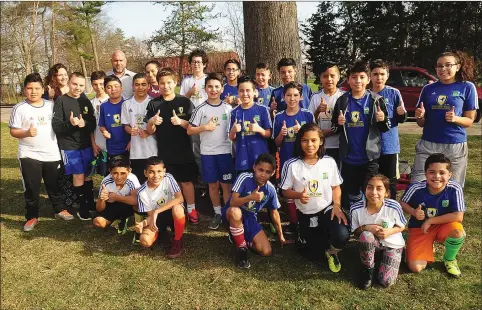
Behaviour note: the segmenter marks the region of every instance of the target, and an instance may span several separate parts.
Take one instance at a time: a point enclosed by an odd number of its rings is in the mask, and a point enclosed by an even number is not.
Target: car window
[[[413,70],[409,70],[405,71],[402,71],[401,73],[404,84],[408,87],[422,87],[427,84],[429,83],[429,78],[421,73],[417,71]]]
[[[403,82],[401,75],[399,70],[392,70],[394,71],[390,71],[389,77],[386,83],[388,85],[394,87],[402,87],[406,86]]]

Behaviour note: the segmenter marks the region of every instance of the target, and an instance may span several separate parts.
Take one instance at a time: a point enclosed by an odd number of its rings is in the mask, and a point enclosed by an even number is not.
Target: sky
[[[148,39],[153,33],[153,32],[161,27],[162,21],[166,19],[166,14],[164,6],[150,2],[142,2],[127,1],[123,2],[113,2],[106,4],[104,11],[107,15],[114,26],[122,29],[128,38],[132,36],[142,39]],[[297,2],[298,20],[304,21],[314,13],[319,2]],[[222,29],[227,25],[227,21],[222,18],[210,23]],[[226,2],[215,2],[216,4],[213,14],[221,12],[222,8]],[[213,2],[201,2],[204,4],[209,4]]]

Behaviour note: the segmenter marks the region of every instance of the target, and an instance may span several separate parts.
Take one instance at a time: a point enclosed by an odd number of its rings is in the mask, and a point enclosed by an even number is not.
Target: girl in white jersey
[[[287,161],[284,166],[281,177],[281,185],[283,196],[289,199],[294,199],[297,209],[298,224],[299,228],[297,242],[298,247],[308,249],[309,253],[318,253],[323,249],[328,260],[329,269],[333,272],[340,272],[341,266],[336,253],[344,248],[349,238],[346,216],[341,209],[341,191],[340,187],[342,180],[335,162],[333,158],[325,155],[323,131],[315,124],[311,123],[302,126],[297,135],[295,143],[295,157]]]

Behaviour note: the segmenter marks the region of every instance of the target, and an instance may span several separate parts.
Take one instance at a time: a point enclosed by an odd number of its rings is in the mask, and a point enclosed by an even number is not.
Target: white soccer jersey
[[[193,104],[195,108],[196,108],[202,103],[207,100],[208,97],[206,92],[205,91],[205,83],[206,75],[203,75],[200,79],[196,79],[192,76],[184,78],[181,83],[180,94],[181,95],[185,96],[186,93],[192,88],[194,84],[200,89],[198,94],[196,95],[192,94],[190,98],[189,98]]]
[[[129,196],[132,191],[133,190],[137,189],[141,186],[137,178],[133,173],[129,173],[129,174],[122,188],[118,189],[116,184],[111,174],[110,174],[103,179],[100,186],[99,191],[99,198],[102,191],[102,185],[105,185],[106,188],[109,193],[115,193],[122,196]]]
[[[54,104],[53,101],[43,100],[43,105],[38,107],[33,106],[26,101],[22,101],[13,107],[9,123],[9,127],[19,129],[28,130],[31,124],[37,128],[37,135],[34,137],[29,137],[18,139],[18,158],[29,158],[41,161],[58,161],[61,159],[56,137],[52,127],[53,108]]]
[[[109,100],[109,98],[106,94],[106,97],[102,99],[99,99],[95,97],[91,100],[91,103],[93,107],[94,113],[96,120],[96,124],[97,124],[94,135],[95,142],[102,150],[106,151],[106,142],[105,138],[102,134],[98,125],[100,113],[100,107],[101,105]]]
[[[216,124],[216,129],[213,131],[204,131],[200,133],[201,145],[201,155],[231,154],[231,142],[229,139],[230,116],[232,107],[222,101],[220,105],[212,105],[205,101],[194,110],[189,123],[193,126],[198,127],[207,124],[212,117]]]
[[[146,212],[156,210],[160,206],[173,199],[174,198],[174,194],[181,191],[176,181],[172,175],[168,173],[166,173],[160,184],[157,188],[153,189],[149,188],[146,181],[137,192],[138,208],[138,212]]]
[[[358,202],[352,205],[350,209],[351,227],[352,233],[359,227],[363,225],[373,225],[371,224],[379,225],[385,228],[393,228],[395,225],[399,227],[404,228],[407,222],[403,214],[402,208],[397,201],[390,199],[385,199],[382,207],[378,213],[370,214],[367,212],[366,203],[364,200]],[[390,248],[400,248],[404,247],[405,243],[401,232],[389,236],[385,240],[380,240],[381,244]]]
[[[331,120],[335,104],[337,100],[344,92],[338,89],[332,96],[325,94],[323,90],[313,95],[310,101],[309,109],[314,115],[316,110],[321,103],[321,99],[323,98],[327,107],[327,111],[320,113],[320,116],[317,122],[319,126],[322,130],[331,128]],[[325,139],[325,144],[326,148],[339,148],[339,134],[335,134],[337,135],[330,136]]]
[[[297,192],[301,192],[306,188],[310,198],[307,204],[302,204],[298,198],[294,200],[297,208],[304,214],[314,214],[323,210],[332,205],[333,198],[332,191],[332,187],[340,185],[343,181],[333,157],[325,156],[314,165],[309,165],[299,158],[292,158],[285,163],[282,170],[281,181],[281,188],[284,190],[291,189]]]
[[[152,99],[151,97],[147,96],[145,100],[141,102],[137,102],[134,97],[131,98],[123,102],[121,114],[121,123],[124,125],[130,125],[132,128],[136,127],[140,129],[146,129],[145,117],[147,105]],[[157,142],[154,135],[151,135],[146,138],[142,138],[138,135],[131,137],[130,159],[144,159],[158,155]]]

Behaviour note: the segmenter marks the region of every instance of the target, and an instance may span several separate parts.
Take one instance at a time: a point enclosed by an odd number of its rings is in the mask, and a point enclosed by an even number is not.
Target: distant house
[[[230,59],[235,59],[239,61],[239,56],[236,52],[232,51],[227,51],[225,52],[212,52],[208,54],[209,61],[205,70],[205,72],[212,72],[223,73],[224,62]],[[177,55],[176,57],[160,57],[155,59],[161,64],[161,67],[168,67],[172,68],[176,72],[178,72],[179,68],[180,59]],[[183,72],[183,77],[192,74],[190,65],[188,61],[188,56],[186,55],[183,61],[183,66],[182,64]]]

